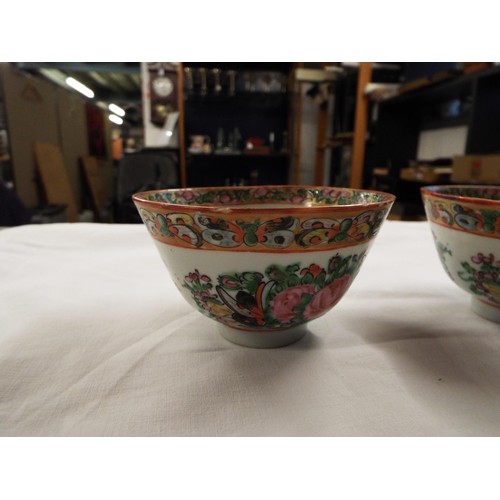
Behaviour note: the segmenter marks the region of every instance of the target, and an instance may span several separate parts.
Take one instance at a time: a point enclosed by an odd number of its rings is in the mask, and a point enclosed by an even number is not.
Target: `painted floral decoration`
[[[340,188],[290,188],[284,189],[277,187],[260,187],[233,189],[186,189],[159,191],[149,195],[148,200],[157,201],[186,205],[237,205],[242,203],[269,202],[275,203],[280,202],[289,203],[300,205],[306,202],[311,202],[321,205],[337,205],[360,204],[364,202],[377,202],[385,200],[385,195],[381,193],[370,193]]]
[[[300,263],[284,266],[274,264],[267,267],[264,274],[253,271],[218,275],[215,286],[212,278],[196,269],[185,277],[183,286],[188,289],[201,312],[210,317],[228,326],[250,330],[273,330],[292,327],[321,316],[335,305],[349,288],[360,267],[365,256],[365,251],[357,255],[343,256],[337,254],[330,259],[326,270],[315,263],[303,268]]]
[[[493,254],[484,255],[483,253],[478,253],[470,258],[471,263],[465,262],[460,263],[463,269],[457,273],[463,281],[470,283],[469,288],[475,294],[483,297],[496,304],[500,304],[500,260],[496,260]]]
[[[490,236],[496,238],[500,238],[500,211],[499,207],[500,195],[500,188],[495,186],[487,187],[476,187],[454,186],[449,188],[441,187],[436,191],[431,188],[424,188],[423,197],[427,216],[429,220],[443,226],[452,228],[461,231]],[[462,201],[460,197],[465,197]]]
[[[469,284],[467,288],[473,293],[495,304],[500,304],[500,260],[496,260],[494,254],[490,253],[486,255],[480,252],[470,257],[470,262],[464,261],[460,263],[461,267],[458,271],[456,276],[451,272],[447,262],[447,257],[454,255],[448,246],[438,240],[434,233],[433,234],[436,246],[442,264],[446,272],[453,281],[460,285],[460,282]]]
[[[432,232],[432,237],[433,235],[435,245],[442,265],[449,277],[454,281],[453,276],[448,267],[446,259],[447,255],[452,256],[452,252],[447,245],[438,240],[438,239],[434,232]]]
[[[210,249],[247,251],[273,249],[291,251],[313,249],[319,246],[341,247],[368,241],[377,234],[385,218],[386,210],[368,210],[356,216],[337,219],[313,217],[302,220],[298,217],[284,216],[263,220],[251,216],[245,220],[231,220],[215,216],[182,213],[154,214],[142,208],[138,211],[152,236],[160,241],[176,246]]]

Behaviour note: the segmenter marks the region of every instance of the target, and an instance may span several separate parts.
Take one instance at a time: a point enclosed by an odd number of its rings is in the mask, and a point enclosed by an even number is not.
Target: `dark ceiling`
[[[20,62],[15,64],[19,69],[53,81],[56,83],[63,82],[69,75],[94,90],[95,99],[118,104],[132,102],[139,103],[141,99],[141,86],[140,63],[126,62]]]
[[[141,98],[142,94],[141,81],[141,66],[139,62],[18,62],[13,64],[20,70],[52,82],[74,92],[65,82],[67,77],[72,77],[91,89],[95,94],[93,99],[96,103],[100,101],[106,104],[113,103],[123,108],[126,112],[125,120],[131,125],[136,125],[141,119]]]

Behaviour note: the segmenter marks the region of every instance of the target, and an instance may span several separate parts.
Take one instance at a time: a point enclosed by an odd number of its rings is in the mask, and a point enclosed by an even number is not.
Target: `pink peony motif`
[[[298,285],[284,290],[274,297],[270,304],[271,311],[274,317],[280,322],[287,323],[293,320],[296,316],[296,313],[292,310],[296,307],[300,305],[302,296],[304,294],[314,294],[315,289],[315,285]]]
[[[266,196],[268,194],[269,190],[268,188],[263,187],[259,187],[251,191],[251,194],[257,198],[262,198]]]
[[[291,202],[294,204],[302,204],[304,201],[304,197],[300,195],[294,195],[293,197],[292,195]]]
[[[223,194],[219,196],[219,201],[224,204],[229,203],[232,201],[231,197],[227,194]]]
[[[323,192],[323,196],[328,198],[329,197],[335,197],[335,196],[338,192],[337,190],[333,189],[324,189]]]
[[[176,191],[176,196],[181,199],[188,202],[194,200],[195,196],[195,195],[192,191],[188,190],[180,190]]]
[[[352,282],[352,276],[348,275],[344,275],[334,281],[314,295],[310,303],[306,307],[304,313],[305,318],[309,320],[319,317],[336,304],[347,290]]]

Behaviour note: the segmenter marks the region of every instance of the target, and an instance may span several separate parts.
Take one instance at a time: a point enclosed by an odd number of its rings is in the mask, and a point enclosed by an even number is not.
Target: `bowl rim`
[[[131,196],[134,202],[159,209],[168,209],[196,211],[213,211],[223,213],[230,213],[241,214],[253,212],[257,213],[272,212],[294,214],[315,211],[320,212],[330,212],[333,208],[337,211],[351,210],[357,208],[374,209],[392,205],[397,198],[394,194],[378,190],[332,186],[296,184],[288,184],[290,185],[232,186],[183,187],[149,190],[137,192]],[[270,202],[264,202],[262,208],[255,204],[250,207],[246,204],[236,205],[197,204],[179,203],[171,203],[163,201],[149,200],[144,197],[155,193],[185,191],[215,191],[219,190],[230,191],[258,189],[284,189],[291,190],[296,189],[319,190],[338,190],[361,193],[383,195],[385,199],[378,201],[337,205],[298,205],[291,207],[289,203],[285,206],[279,206],[279,202],[275,206],[269,207]]]
[[[494,184],[452,184],[448,185],[444,184],[434,185],[424,186],[420,188],[421,194],[424,196],[429,196],[466,203],[480,203],[486,205],[494,205],[492,206],[500,205],[500,200],[496,200],[485,198],[446,193],[441,192],[442,189],[462,189],[466,188],[489,189],[496,189],[500,194],[500,185]]]

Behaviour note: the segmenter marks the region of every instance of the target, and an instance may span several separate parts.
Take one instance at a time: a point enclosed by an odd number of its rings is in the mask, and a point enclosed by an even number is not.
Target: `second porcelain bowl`
[[[472,310],[481,316],[500,323],[500,186],[460,185],[439,185],[426,187],[421,189],[425,209],[440,260],[448,276],[461,288],[472,296]]]

